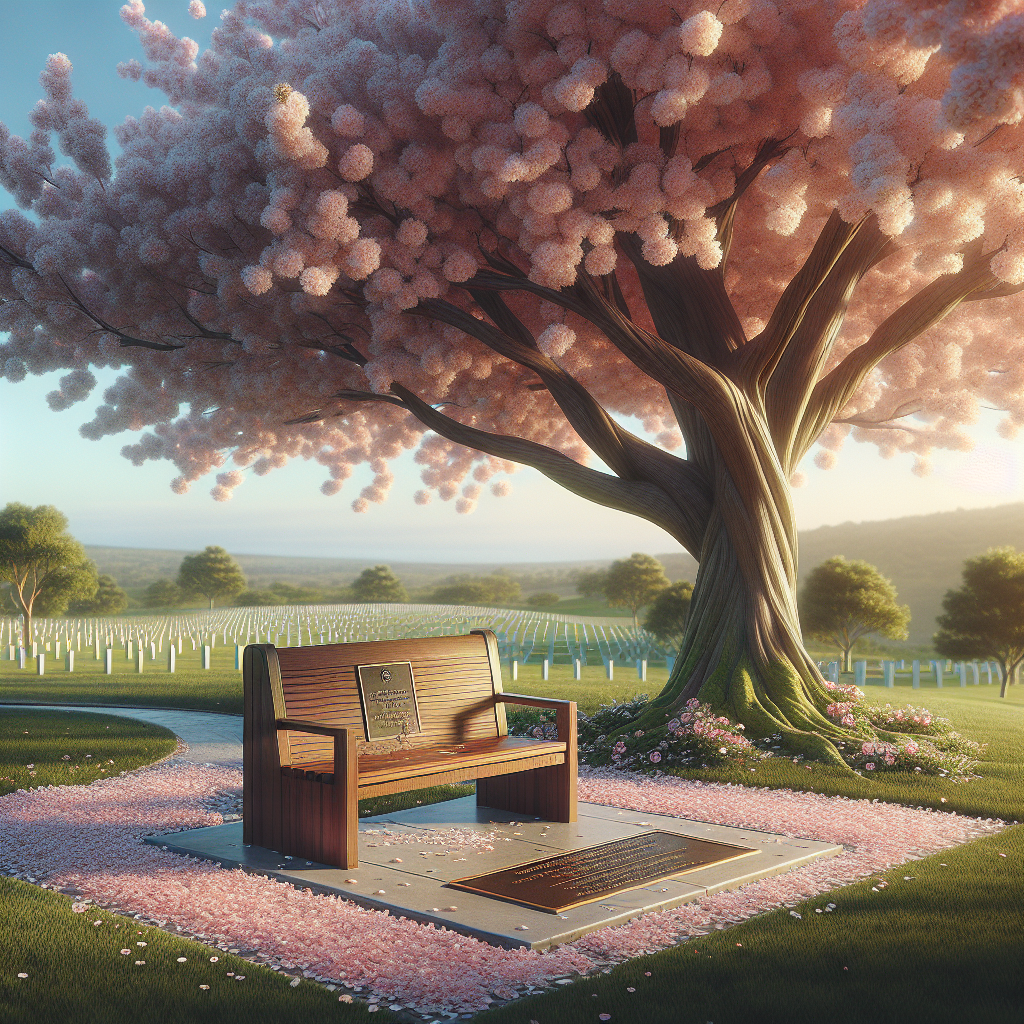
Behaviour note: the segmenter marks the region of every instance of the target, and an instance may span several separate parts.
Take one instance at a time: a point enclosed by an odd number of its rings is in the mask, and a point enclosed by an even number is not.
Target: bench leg
[[[559,822],[575,822],[577,818],[576,777],[575,765],[555,765],[476,780],[477,805]]]
[[[334,738],[334,783],[325,787],[323,834],[323,862],[345,869],[358,867],[358,751],[356,742],[348,742],[348,735]]]

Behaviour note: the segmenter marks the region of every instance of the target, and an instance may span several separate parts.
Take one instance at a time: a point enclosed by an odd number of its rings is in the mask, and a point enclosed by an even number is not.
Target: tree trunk
[[[1000,657],[997,661],[1000,667],[1001,675],[1000,698],[1005,698],[1008,685],[1012,685],[1015,681],[1017,667],[1017,663],[1013,663]]]
[[[786,748],[813,758],[846,766],[831,739],[853,738],[826,715],[825,708],[835,700],[803,644],[796,601],[797,537],[788,484],[772,452],[766,452],[758,473],[745,480],[746,501],[721,465],[715,467],[715,498],[705,532],[687,626],[676,662],[666,687],[641,716],[641,727],[656,728],[682,710],[693,697],[746,726],[750,738],[782,734]]]
[[[848,673],[852,672],[852,647],[843,648],[842,671]]]

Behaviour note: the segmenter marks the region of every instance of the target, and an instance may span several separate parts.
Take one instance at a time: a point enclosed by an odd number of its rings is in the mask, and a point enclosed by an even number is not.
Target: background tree
[[[833,742],[850,736],[824,713],[830,697],[802,641],[796,601],[797,533],[789,484],[813,446],[826,467],[847,435],[915,453],[922,473],[934,446],[962,448],[978,403],[1007,412],[1002,428],[1010,437],[1024,419],[1021,394],[1024,185],[1019,3],[976,5],[880,0],[691,3],[529,2],[496,8],[489,0],[394,2],[382,20],[360,5],[239,4],[204,55],[131,3],[122,16],[139,33],[150,66],[129,60],[120,72],[164,90],[169,106],[119,127],[116,175],[99,125],[73,96],[67,57],[48,59],[28,141],[0,132],[0,182],[30,214],[0,213],[0,365],[8,379],[66,368],[50,402],[58,410],[88,395],[95,382],[88,365],[125,368],[85,432],[89,437],[155,424],[125,455],[174,461],[177,492],[230,459],[212,492],[224,501],[249,465],[260,475],[299,453],[326,466],[330,495],[365,461],[376,475],[353,504],[360,513],[384,498],[393,479],[386,462],[418,444],[425,503],[435,493],[468,513],[492,476],[524,463],[583,497],[652,521],[700,561],[689,627],[668,686],[641,714],[640,725],[662,728],[666,712],[697,696],[746,723],[750,735],[782,734],[789,748],[842,764]],[[649,441],[622,427],[623,416],[642,422]],[[57,163],[52,134],[71,163]]]
[[[661,563],[650,555],[635,553],[628,559],[613,562],[607,572],[604,593],[609,605],[616,607],[628,607],[632,613],[634,631],[637,627],[637,613],[640,608],[651,603],[658,594],[670,585]]]
[[[521,598],[521,588],[519,583],[503,575],[494,575],[474,577],[465,575],[453,577],[433,591],[431,599],[436,603],[449,604],[482,605],[498,606],[517,604]]]
[[[582,596],[590,599],[604,596],[605,587],[607,582],[607,570],[599,569],[592,570],[581,570],[576,573],[575,584],[577,592]]]
[[[851,672],[851,650],[856,641],[863,636],[873,633],[892,639],[907,640],[907,627],[910,617],[909,607],[899,605],[896,591],[891,582],[869,563],[859,560],[848,561],[841,555],[819,564],[809,575],[800,596],[800,613],[805,635],[837,646],[842,652],[842,671]]]
[[[402,603],[408,601],[408,593],[400,580],[387,565],[378,565],[371,568],[366,568],[352,584],[352,590],[356,601],[366,603]]]
[[[87,558],[80,543],[67,533],[68,519],[53,506],[29,506],[12,501],[0,513],[0,579],[8,583],[9,598],[23,618],[23,645],[31,646],[33,633],[32,622],[34,613],[48,616],[61,615],[70,601],[78,597],[89,597],[97,591],[96,566]]]
[[[275,591],[271,589],[246,589],[236,596],[234,603],[237,607],[261,607],[281,605],[286,601]]]
[[[170,579],[160,579],[149,585],[146,589],[142,603],[148,608],[175,608],[183,601],[183,595],[179,586]]]
[[[202,552],[182,558],[176,583],[186,595],[201,595],[207,598],[212,610],[215,598],[230,598],[241,592],[246,586],[246,579],[239,565],[221,546],[207,546]]]
[[[327,603],[325,590],[314,586],[296,585],[278,581],[270,585],[269,590],[275,594],[278,599],[276,603],[289,605],[323,603]],[[346,588],[342,600],[347,601],[352,600],[351,588]]]
[[[559,603],[561,599],[559,594],[552,592],[539,592],[531,595],[527,598],[527,604],[532,607],[552,607]]]
[[[689,581],[680,580],[660,591],[650,604],[642,626],[673,652],[678,653],[684,636],[693,594],[693,586]]]
[[[97,581],[97,589],[91,597],[80,598],[72,601],[68,606],[68,610],[75,614],[92,615],[118,615],[128,607],[128,597],[126,593],[112,576],[105,574],[99,574]]]
[[[1018,667],[1024,657],[1024,555],[1009,546],[988,551],[964,563],[962,588],[946,592],[943,602],[944,613],[938,619],[939,630],[933,640],[934,649],[943,657],[959,659],[994,659],[1000,664],[1002,679],[999,697],[1005,697],[1007,685],[1015,684]]]

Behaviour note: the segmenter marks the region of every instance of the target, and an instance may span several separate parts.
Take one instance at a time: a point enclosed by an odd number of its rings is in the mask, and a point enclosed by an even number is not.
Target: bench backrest
[[[276,716],[312,720],[333,726],[350,728],[365,743],[364,725],[355,666],[359,665],[407,661],[411,663],[422,732],[407,738],[408,746],[427,746],[507,735],[504,706],[487,700],[502,689],[497,643],[491,630],[478,630],[463,636],[424,637],[278,649],[264,644]],[[330,738],[283,730],[279,735],[281,764],[308,763],[333,758],[333,742]],[[377,741],[383,745],[394,745],[394,741]],[[368,753],[378,744],[366,744]]]

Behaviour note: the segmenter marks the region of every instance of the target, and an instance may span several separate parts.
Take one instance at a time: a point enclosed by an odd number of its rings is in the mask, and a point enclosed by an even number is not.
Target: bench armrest
[[[299,719],[283,718],[276,721],[277,730],[291,730],[333,737],[333,755],[335,778],[341,780],[340,785],[348,789],[348,797],[354,802],[358,777],[358,739],[349,728],[324,725],[318,722]]]
[[[561,699],[542,698],[510,693],[499,693],[494,696],[494,704],[507,703],[552,710],[556,712],[556,727],[558,740],[566,743],[569,751],[574,759],[577,740],[577,706],[575,702]]]
[[[314,721],[288,718],[277,719],[276,725],[278,730],[292,730],[334,737],[347,736],[350,729],[325,725]]]

